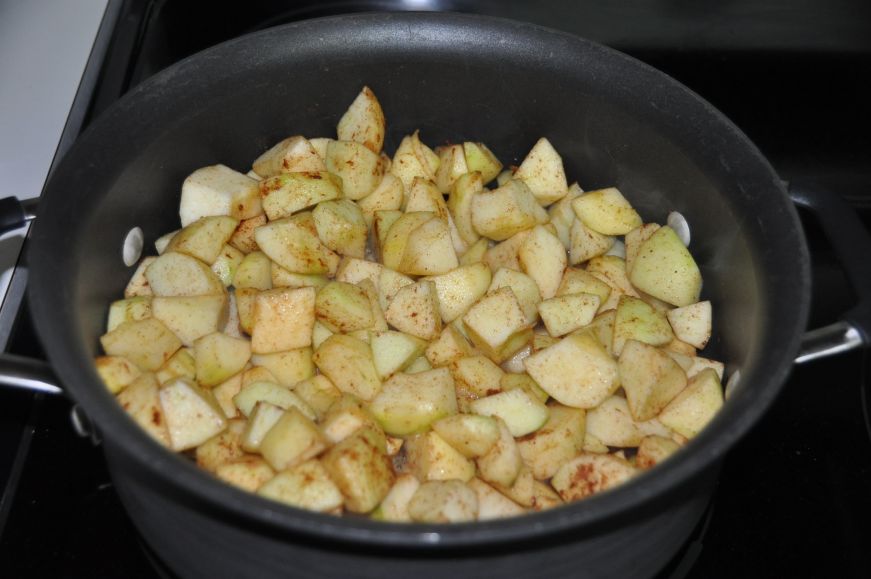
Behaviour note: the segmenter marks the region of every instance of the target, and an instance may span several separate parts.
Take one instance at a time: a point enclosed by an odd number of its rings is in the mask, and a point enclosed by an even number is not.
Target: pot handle
[[[788,185],[789,194],[796,205],[806,208],[813,213],[824,231],[845,271],[857,299],[857,305],[844,314],[843,320],[822,328],[809,331],[805,334],[796,363],[802,363],[871,345],[871,236],[859,218],[858,214],[836,193],[815,185],[793,182]]]
[[[38,199],[34,199],[20,200],[14,197],[7,197],[0,200],[0,235],[19,228],[35,218]]]
[[[58,385],[58,381],[50,365],[45,361],[19,356],[3,352],[0,356],[0,386],[5,386],[51,394],[63,394],[62,388]]]

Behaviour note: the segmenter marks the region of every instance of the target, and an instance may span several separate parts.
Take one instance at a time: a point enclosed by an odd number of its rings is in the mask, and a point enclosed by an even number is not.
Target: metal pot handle
[[[799,354],[795,361],[799,364],[863,347],[871,347],[871,237],[856,213],[837,193],[811,183],[790,183],[787,188],[794,203],[811,211],[824,231],[845,271],[857,299],[857,305],[848,311],[839,322],[807,332],[804,337]]]
[[[51,394],[63,394],[62,388],[58,385],[58,381],[50,365],[44,361],[5,353],[0,356],[0,386],[6,386]]]
[[[35,218],[38,199],[20,200],[14,197],[7,197],[0,200],[0,235],[19,228]]]

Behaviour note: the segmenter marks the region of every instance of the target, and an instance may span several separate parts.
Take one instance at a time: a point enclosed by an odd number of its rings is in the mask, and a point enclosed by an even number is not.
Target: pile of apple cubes
[[[583,192],[577,184],[568,186],[560,156],[545,138],[538,141],[519,167],[506,170],[484,144],[469,142],[430,149],[414,134],[403,139],[392,160],[381,152],[386,121],[375,95],[365,87],[339,122],[338,139],[290,137],[259,156],[247,176],[222,165],[199,168],[183,182],[180,209],[182,228],[156,240],[158,255],[142,259],[121,300],[112,303],[96,369],[125,410],[156,440],[175,451],[192,451],[199,465],[229,483],[290,505],[330,513],[361,513],[389,521],[465,521],[506,516],[547,508],[613,487],[668,457],[704,426],[722,405],[722,364],[696,355],[711,336],[711,303],[698,301],[702,279],[694,260],[673,229],[643,222],[617,188]]]

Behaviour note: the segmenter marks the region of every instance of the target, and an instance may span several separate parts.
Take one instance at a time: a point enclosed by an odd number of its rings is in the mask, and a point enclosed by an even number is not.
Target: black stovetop
[[[871,70],[871,34],[851,39],[843,12],[870,23],[862,4],[795,1],[792,13],[786,3],[733,1],[720,7],[717,24],[687,31],[688,23],[700,21],[699,8],[689,4],[624,2],[618,10],[604,2],[539,2],[537,12],[520,2],[419,2],[405,3],[522,17],[563,28],[624,50],[681,80],[726,113],[759,145],[785,179],[817,179],[847,197],[871,229],[871,147],[869,115],[860,115],[871,94],[859,71]],[[797,367],[771,411],[728,456],[708,515],[662,576],[679,578],[871,577],[871,441],[866,394],[871,386],[871,360],[857,352]],[[0,390],[0,556],[2,576],[19,578],[68,577],[150,579],[167,576],[142,543],[117,499],[99,447],[76,435],[70,423],[68,401]],[[398,4],[394,2],[326,2],[318,5],[261,0],[233,8],[216,6],[204,13],[180,2],[123,2],[111,48],[88,111],[91,119],[137,82],[183,56],[238,34],[301,17]],[[814,288],[812,326],[834,321],[853,301],[844,275],[811,216],[801,214],[812,251]],[[9,350],[38,356],[39,348],[24,311]]]

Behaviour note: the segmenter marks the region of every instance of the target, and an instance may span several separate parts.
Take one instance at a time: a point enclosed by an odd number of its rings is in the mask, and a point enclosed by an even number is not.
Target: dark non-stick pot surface
[[[641,576],[654,573],[673,553],[701,513],[715,468],[727,449],[763,414],[788,374],[805,324],[809,298],[808,254],[795,212],[773,170],[746,137],[709,105],[670,78],[622,54],[566,34],[508,21],[444,14],[391,14],[331,18],[283,26],[227,43],[186,60],[148,80],[103,115],[76,144],[50,181],[30,251],[30,299],[37,329],[63,386],[101,428],[119,492],[146,538],[181,576],[199,577],[217,570],[233,576],[357,576],[388,559],[393,572],[425,574],[434,556],[448,555],[457,565],[440,565],[437,573],[477,574],[469,564],[492,553],[511,553],[512,568],[534,571],[545,558],[551,568],[576,576]],[[132,226],[143,228],[147,243],[178,226],[177,207],[182,180],[198,167],[221,162],[244,172],[263,150],[288,135],[334,136],[337,119],[364,84],[380,98],[388,120],[387,152],[392,152],[402,136],[418,129],[428,145],[472,139],[486,142],[506,165],[518,163],[537,139],[545,135],[562,155],[568,176],[586,189],[617,185],[648,221],[663,222],[669,210],[681,211],[693,227],[692,249],[705,277],[704,297],[713,301],[715,337],[709,351],[743,376],[721,413],[686,449],[661,466],[618,489],[570,506],[512,520],[451,526],[388,524],[302,512],[230,488],[150,440],[123,412],[101,384],[92,364],[109,302],[121,294],[132,271],[121,260],[121,243]],[[296,569],[267,564],[280,545],[291,546]],[[584,559],[591,549],[608,552],[615,557]],[[339,567],[324,559],[341,551]],[[214,533],[215,550],[202,541]],[[551,549],[556,543],[588,547]]]

